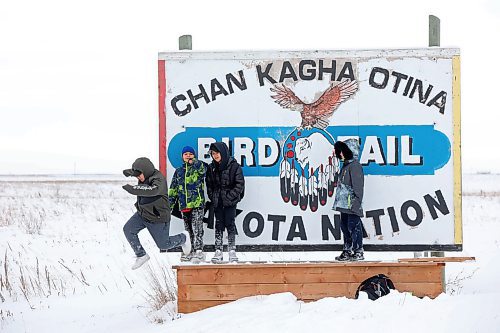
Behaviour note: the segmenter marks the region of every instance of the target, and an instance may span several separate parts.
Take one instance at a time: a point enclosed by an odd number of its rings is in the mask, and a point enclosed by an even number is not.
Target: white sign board
[[[365,174],[365,187],[363,205],[365,215],[362,219],[366,234],[364,240],[365,250],[462,250],[461,209],[460,126],[460,58],[458,49],[429,48],[405,50],[258,52],[159,53],[160,168],[169,181],[176,167],[181,166],[181,149],[187,145],[196,147],[199,159],[212,162],[207,150],[211,142],[226,141],[235,159],[242,165],[246,182],[245,197],[237,207],[242,210],[235,220],[238,230],[237,243],[242,250],[320,250],[339,249],[342,243],[339,214],[332,209],[337,173],[341,165],[332,152],[334,141],[357,137],[361,147],[359,159]],[[206,229],[205,244],[213,245],[213,230]],[[172,221],[172,232],[182,231],[183,224]]]

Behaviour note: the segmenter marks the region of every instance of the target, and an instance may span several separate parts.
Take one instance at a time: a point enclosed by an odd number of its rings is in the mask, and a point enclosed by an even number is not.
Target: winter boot
[[[335,257],[335,260],[338,261],[350,261],[352,257],[352,255],[351,251],[344,250],[339,256]]]
[[[191,241],[190,236],[188,232],[189,231],[183,231],[182,234],[184,234],[186,239],[184,243],[181,245],[182,249],[182,251],[185,255],[189,255],[191,252]]]
[[[192,255],[191,261],[195,263],[204,262],[205,260],[205,253],[201,250],[196,250]]]
[[[132,266],[131,269],[134,270],[139,268],[140,267],[150,259],[150,257],[147,253],[146,255],[139,257],[137,257],[135,262]]]
[[[236,254],[236,251],[234,250],[230,250],[229,253],[229,262],[238,262],[238,258]]]
[[[193,255],[193,253],[187,254],[187,255],[183,253],[180,258],[180,261],[183,262],[188,262],[192,259]]]
[[[217,264],[222,262],[223,260],[223,252],[220,250],[216,250],[212,259],[211,260],[212,263]]]
[[[364,260],[364,256],[363,252],[359,251],[358,251],[354,253],[351,258],[352,261],[359,261]]]

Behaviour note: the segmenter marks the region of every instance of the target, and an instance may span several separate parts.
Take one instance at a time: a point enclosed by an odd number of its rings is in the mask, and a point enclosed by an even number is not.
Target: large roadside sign
[[[335,250],[341,248],[340,216],[332,208],[337,176],[341,164],[333,154],[334,141],[354,138],[360,141],[359,159],[365,174],[364,212],[365,249],[410,251],[429,250],[462,250],[460,130],[460,55],[458,49],[442,48],[420,49],[328,51],[196,52],[159,53],[159,70],[160,168],[170,181],[175,168],[181,166],[181,150],[186,145],[194,146],[200,160],[212,162],[207,150],[212,142],[223,141],[227,143],[233,155],[242,166],[246,181],[245,197],[237,207],[242,211],[235,219],[238,231],[237,242],[240,250],[266,251]],[[206,229],[205,243],[213,246],[213,230]],[[182,231],[183,223],[171,222],[172,232]]]

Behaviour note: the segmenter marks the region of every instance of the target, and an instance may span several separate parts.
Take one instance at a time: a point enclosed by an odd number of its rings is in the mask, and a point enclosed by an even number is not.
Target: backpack
[[[355,295],[356,300],[359,296],[359,292],[363,291],[367,293],[370,300],[375,300],[390,293],[390,289],[395,289],[394,285],[390,278],[383,274],[378,274],[367,279],[362,282],[358,288]]]

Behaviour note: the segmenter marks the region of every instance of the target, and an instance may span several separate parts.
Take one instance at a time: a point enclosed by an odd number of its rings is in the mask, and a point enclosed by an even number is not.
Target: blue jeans
[[[359,252],[363,252],[363,240],[362,225],[361,218],[354,214],[341,213],[341,230],[343,235],[344,243],[344,250],[349,251]]]
[[[126,223],[123,228],[125,236],[131,246],[137,257],[141,257],[147,254],[146,253],[139,240],[138,233],[145,228],[147,228],[152,237],[159,249],[166,250],[179,246],[184,243],[186,239],[184,234],[178,234],[173,236],[169,236],[170,222],[160,223],[152,223],[145,220],[136,212]]]

